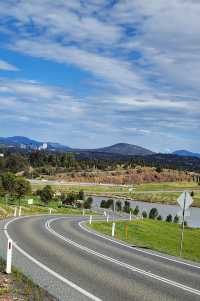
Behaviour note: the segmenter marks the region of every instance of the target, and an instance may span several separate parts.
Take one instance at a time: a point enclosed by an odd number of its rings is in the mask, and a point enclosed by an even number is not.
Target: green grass
[[[45,214],[49,213],[49,208],[53,208],[52,214],[57,214],[76,215],[82,215],[82,210],[77,208],[73,208],[67,207],[68,208],[61,207],[63,208],[58,208],[58,202],[50,202],[47,207],[38,200],[40,199],[35,198],[34,203],[34,205],[27,205],[27,200],[21,200],[22,214],[23,215]],[[13,216],[14,210],[15,207],[18,206],[18,200],[14,199],[12,202],[8,202],[8,205],[5,204],[5,200],[2,198],[0,198],[0,218],[9,217],[9,216]],[[93,215],[97,214],[95,212],[90,210],[86,210],[84,214],[89,215],[91,214]]]
[[[184,190],[189,189],[187,190],[199,189],[200,191],[200,186],[195,182],[164,182],[160,183],[147,183],[139,185],[136,186],[136,191],[144,191],[169,190]]]
[[[180,236],[181,230],[180,225],[165,222],[161,221],[157,221],[146,219],[144,220],[138,220],[129,222],[123,221],[116,222],[116,230],[115,234],[117,239],[129,242],[129,243],[140,247],[147,248],[158,251],[175,256],[179,256]],[[184,234],[184,243],[183,252],[182,256],[186,259],[195,261],[200,262],[200,229],[195,229],[186,227]],[[108,235],[111,235],[112,222],[94,222],[89,226],[93,229]],[[125,231],[126,227],[128,227],[128,233],[127,238]]]
[[[132,195],[132,196],[135,200],[147,202],[154,203],[166,204],[177,205],[177,198],[179,197],[181,193],[179,192],[166,192],[160,193],[156,192],[158,193],[143,193]],[[194,207],[200,207],[200,192],[194,192],[193,201],[194,199],[194,201],[192,205]]]
[[[120,197],[131,198],[135,200],[149,202],[153,203],[170,204],[176,204],[177,199],[181,192],[173,192],[179,190],[194,190],[194,197],[193,196],[194,201],[193,206],[196,207],[200,207],[200,186],[194,182],[165,182],[163,183],[148,183],[139,185],[135,185],[136,190],[134,191],[137,193],[129,193],[128,187],[113,186],[108,186],[104,185],[100,186],[98,185],[90,186],[70,185],[72,186],[64,185],[52,185],[52,188],[55,190],[61,191],[65,193],[72,191],[77,192],[83,190],[87,194],[95,194],[99,196]],[[33,190],[40,189],[46,185],[46,184],[37,185],[33,184]],[[153,191],[145,194],[141,193],[147,191]],[[163,192],[158,192],[159,190],[163,190]],[[195,190],[199,189],[199,191],[195,191]]]
[[[89,186],[75,185],[63,185],[65,184],[59,185],[53,185],[55,184],[51,185],[54,190],[57,191],[57,190],[65,193],[73,191],[76,192],[80,192],[78,191],[82,190],[86,193],[102,194],[113,193],[121,194],[128,193],[128,187],[115,186],[105,185],[93,185]],[[32,184],[33,191],[34,190],[36,190],[41,189],[48,184],[46,183],[42,184]]]
[[[0,288],[0,297],[4,297],[4,295],[8,293],[15,296],[16,300],[36,300],[41,301],[48,300],[52,301],[56,299],[54,298],[48,294],[48,292],[41,288],[37,285],[29,278],[24,275],[21,271],[13,267],[12,268],[12,274],[7,276],[9,280],[9,286]],[[5,270],[5,262],[0,256],[0,276],[1,278],[1,273],[3,274]],[[0,299],[3,300],[8,300],[6,296],[5,299]],[[13,297],[12,300],[14,300]]]

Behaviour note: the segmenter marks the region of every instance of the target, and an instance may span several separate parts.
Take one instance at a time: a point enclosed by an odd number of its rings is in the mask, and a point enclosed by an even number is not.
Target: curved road
[[[36,282],[47,289],[60,300],[94,300],[98,301],[102,300],[117,301],[136,300],[140,301],[147,300],[182,300],[191,301],[200,300],[200,265],[189,262],[180,261],[176,258],[118,243],[111,239],[102,237],[97,235],[86,228],[83,222],[85,218],[79,217],[45,216],[36,216],[34,217],[24,217],[13,220],[7,224],[7,228],[6,235],[12,238],[15,243],[14,258],[14,264],[19,267]]]

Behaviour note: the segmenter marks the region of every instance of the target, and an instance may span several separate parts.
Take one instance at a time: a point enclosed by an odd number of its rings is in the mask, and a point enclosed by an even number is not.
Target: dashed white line
[[[99,298],[90,293],[69,280],[65,278],[61,275],[49,268],[45,265],[36,259],[25,251],[20,247],[18,246],[16,242],[13,242],[13,246],[22,254],[34,263],[47,272],[59,280],[63,282],[69,286],[85,296],[94,301],[101,301],[103,300]],[[19,218],[18,218],[8,221],[5,226],[6,230],[4,232],[6,236],[8,239],[12,239],[9,235],[7,229],[9,225],[10,224],[16,220],[26,218],[28,217],[21,217]]]

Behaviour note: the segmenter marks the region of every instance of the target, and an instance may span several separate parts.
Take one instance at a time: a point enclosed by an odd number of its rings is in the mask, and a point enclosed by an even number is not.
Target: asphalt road
[[[17,245],[15,249],[16,264],[36,282],[47,289],[61,300],[94,300],[125,301],[136,300],[140,301],[147,300],[182,300],[191,301],[200,300],[200,265],[189,262],[180,261],[176,258],[162,255],[146,250],[120,244],[88,232],[83,223],[78,223],[84,219],[79,217],[38,216],[18,219],[7,225],[7,233]]]

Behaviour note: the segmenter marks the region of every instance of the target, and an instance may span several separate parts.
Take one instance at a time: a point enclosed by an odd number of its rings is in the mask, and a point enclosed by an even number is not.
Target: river
[[[152,207],[153,208],[157,208],[159,212],[159,213],[163,218],[164,219],[168,216],[166,215],[172,214],[173,218],[179,211],[180,213],[180,207],[175,205],[166,205],[155,203],[151,203],[139,201],[129,201],[132,208],[134,208],[137,206],[139,207],[140,213],[145,210],[148,214]],[[190,216],[187,216],[185,219],[190,227],[196,227],[200,228],[200,208],[192,207],[191,207],[189,211]],[[105,197],[93,197],[93,206],[95,207],[99,207],[102,200],[106,200],[109,198]],[[125,199],[116,199],[121,201],[123,205]]]

